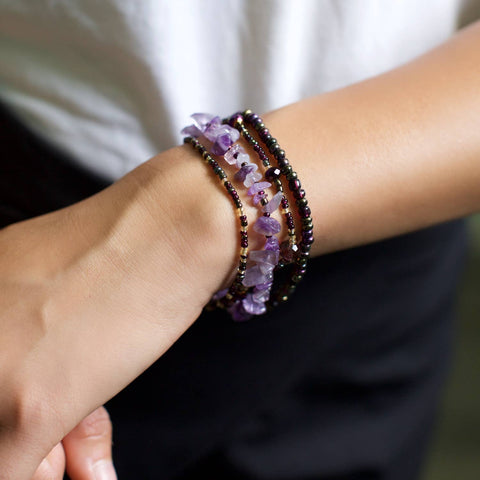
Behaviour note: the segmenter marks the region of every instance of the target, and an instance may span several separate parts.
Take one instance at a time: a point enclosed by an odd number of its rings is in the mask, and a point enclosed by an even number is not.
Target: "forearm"
[[[392,236],[472,213],[480,209],[480,44],[480,24],[475,24],[435,50],[404,66],[369,80],[323,95],[296,103],[264,115],[265,122],[287,153],[305,188],[313,214],[316,241],[312,249],[315,255]]]

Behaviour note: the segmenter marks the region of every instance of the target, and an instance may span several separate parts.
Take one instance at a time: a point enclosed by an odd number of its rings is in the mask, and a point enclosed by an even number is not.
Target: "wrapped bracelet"
[[[313,226],[310,209],[297,176],[276,139],[272,137],[261,118],[249,110],[235,114],[225,119],[208,114],[192,114],[195,124],[184,128],[181,133],[188,136],[183,141],[191,144],[211,167],[222,183],[233,200],[238,212],[240,221],[240,260],[235,279],[230,287],[216,293],[206,308],[224,308],[231,314],[234,320],[241,321],[262,314],[288,299],[306,272],[306,267],[313,238]],[[254,204],[259,206],[262,214],[253,224],[253,229],[266,237],[264,250],[248,251],[248,222],[238,192],[227,178],[227,174],[212,155],[223,158],[228,164],[237,166],[237,171],[233,177],[235,182],[243,184]],[[284,189],[281,176],[285,177],[296,204],[301,224],[301,240],[297,245],[295,223]],[[288,229],[288,240],[280,243],[275,235],[281,231],[280,223],[270,215],[280,207]],[[263,165],[265,180],[250,156],[240,144],[236,143],[240,136],[244,138]],[[274,276],[288,264],[290,267],[290,276],[272,291]],[[271,187],[273,182],[277,191],[269,202],[265,189]],[[210,151],[197,139],[203,136],[211,143]],[[276,160],[277,166],[271,166],[269,155]],[[247,127],[255,131],[254,135]],[[258,137],[260,142],[256,140],[253,135]]]

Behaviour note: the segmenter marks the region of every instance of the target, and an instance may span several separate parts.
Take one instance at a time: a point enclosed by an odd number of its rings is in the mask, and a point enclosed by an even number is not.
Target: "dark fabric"
[[[217,480],[416,480],[424,457],[449,364],[457,281],[463,265],[466,243],[464,221],[456,221],[366,246],[347,250],[313,259],[306,277],[291,300],[272,314],[242,324],[234,323],[223,312],[204,313],[160,360],[106,405],[114,422],[114,458],[120,479],[191,480],[206,477]],[[71,160],[34,136],[2,108],[1,113],[2,131],[7,134],[1,143],[0,216],[3,225],[65,206],[104,188],[108,183],[74,166]]]

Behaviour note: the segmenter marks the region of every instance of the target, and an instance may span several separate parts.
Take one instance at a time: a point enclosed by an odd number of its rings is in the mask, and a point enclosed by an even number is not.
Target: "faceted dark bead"
[[[265,177],[267,180],[272,181],[280,176],[281,172],[281,170],[277,167],[272,167],[265,171]]]

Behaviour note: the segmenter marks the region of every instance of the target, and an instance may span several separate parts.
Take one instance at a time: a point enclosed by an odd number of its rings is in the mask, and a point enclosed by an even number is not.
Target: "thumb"
[[[112,462],[112,425],[108,413],[104,407],[100,407],[80,422],[63,440],[63,444],[66,457],[66,467],[69,477],[73,480],[118,480]]]

